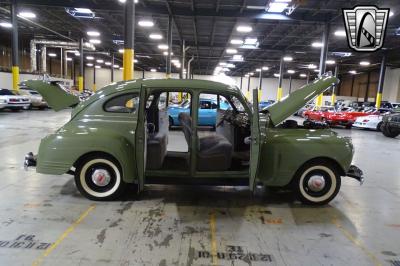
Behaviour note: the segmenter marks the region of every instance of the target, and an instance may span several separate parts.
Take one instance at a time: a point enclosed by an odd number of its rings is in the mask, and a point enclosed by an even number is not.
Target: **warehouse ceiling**
[[[388,53],[388,63],[394,66],[400,66],[400,55],[397,51],[400,47],[400,36],[395,34],[400,25],[400,5],[398,0],[379,1],[363,0],[359,1],[339,0],[293,0],[291,13],[287,16],[284,11],[278,15],[265,12],[265,7],[269,1],[261,0],[139,0],[136,6],[135,51],[138,62],[135,67],[142,69],[158,68],[159,71],[164,71],[166,58],[158,47],[159,44],[166,44],[169,14],[173,19],[173,49],[174,57],[181,56],[181,44],[184,39],[188,48],[187,59],[194,55],[193,69],[195,74],[212,74],[221,61],[235,65],[225,74],[239,76],[253,71],[257,68],[268,66],[269,70],[263,72],[266,77],[278,72],[280,56],[288,56],[294,59],[285,63],[285,68],[293,70],[298,74],[307,72],[309,63],[318,66],[321,48],[312,47],[312,43],[321,41],[324,26],[328,21],[331,26],[331,33],[329,37],[329,59],[339,63],[341,73],[346,73],[350,70],[365,71],[379,66],[383,52]],[[67,41],[83,37],[88,41],[87,31],[99,31],[101,43],[96,45],[98,51],[114,53],[120,58],[123,56],[118,51],[124,47],[122,43],[124,30],[124,3],[118,0],[18,0],[19,11],[30,11],[36,14],[36,18],[19,20],[19,31],[22,40],[28,41],[34,37]],[[388,28],[383,50],[373,53],[357,53],[349,49],[346,37],[335,36],[335,32],[344,30],[343,25],[342,8],[351,8],[359,4],[391,8],[393,14],[389,19]],[[91,18],[77,18],[66,12],[71,8],[89,8],[95,15]],[[242,49],[238,44],[231,44],[232,39],[244,40],[248,38],[257,39],[258,49]],[[10,1],[0,0],[0,21],[10,21]],[[243,62],[230,61],[233,55],[226,52],[228,48],[235,48],[238,55],[243,55]],[[0,28],[0,40],[10,40],[11,29]],[[151,27],[142,27],[137,24],[140,20],[151,20],[155,24]],[[246,33],[237,31],[237,26],[251,26],[253,31]],[[151,33],[162,34],[163,40],[155,40],[148,38]],[[362,59],[371,62],[371,66],[365,67],[358,65]],[[335,64],[328,65],[328,70],[333,70]],[[174,73],[180,71],[173,66]]]

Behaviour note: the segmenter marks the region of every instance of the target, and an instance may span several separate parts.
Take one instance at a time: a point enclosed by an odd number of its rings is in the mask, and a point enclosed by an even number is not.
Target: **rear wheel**
[[[379,122],[376,129],[378,131],[382,131],[382,128],[381,130],[383,122]]]
[[[399,134],[400,136],[400,131],[392,129],[388,123],[384,123],[382,126],[382,131],[383,135],[385,135],[387,137],[394,138],[398,136]]]
[[[75,175],[75,180],[78,190],[88,199],[101,201],[102,200],[110,200],[118,198],[124,191],[127,185],[122,178],[122,172],[117,161],[110,156],[100,154],[98,155],[94,155],[88,156],[82,159],[76,168]]]
[[[294,179],[294,189],[298,199],[304,204],[315,205],[324,205],[330,202],[339,192],[341,184],[341,178],[338,169],[332,163],[321,160],[308,163],[301,167],[297,172]]]

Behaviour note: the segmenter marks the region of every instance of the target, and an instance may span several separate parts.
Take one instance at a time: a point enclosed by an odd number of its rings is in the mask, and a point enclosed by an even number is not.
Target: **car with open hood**
[[[350,138],[340,136],[329,129],[309,129],[285,120],[299,109],[339,81],[336,77],[325,75],[259,112],[257,89],[253,91],[253,104],[250,105],[237,87],[217,82],[203,80],[167,79],[139,79],[113,83],[100,90],[83,102],[48,82],[37,80],[27,81],[26,84],[40,92],[54,111],[74,105],[70,120],[54,133],[42,138],[37,156],[30,152],[25,158],[25,167],[35,166],[38,173],[57,175],[68,173],[74,175],[77,187],[82,194],[91,200],[107,200],[116,198],[126,189],[128,184],[135,184],[138,192],[143,191],[145,184],[211,184],[248,185],[251,191],[255,191],[257,187],[262,186],[292,189],[303,203],[319,205],[328,203],[338,194],[341,184],[341,177],[348,176],[363,182],[362,171],[352,164],[354,149]],[[178,116],[188,149],[184,152],[171,152],[167,150],[168,136],[168,94],[180,92],[190,95],[190,112],[181,112]],[[198,127],[201,100],[204,94],[216,96],[216,131],[203,135]],[[230,107],[224,111],[220,104],[226,100]]]

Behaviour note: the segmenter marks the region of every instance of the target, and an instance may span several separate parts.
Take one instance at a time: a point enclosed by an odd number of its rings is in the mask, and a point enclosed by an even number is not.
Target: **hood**
[[[28,80],[23,83],[40,93],[50,107],[56,111],[59,111],[66,108],[76,106],[80,102],[78,97],[71,94],[59,87],[56,82],[45,82],[41,80]]]
[[[281,123],[287,118],[296,112],[305,105],[327,90],[333,85],[339,83],[339,80],[335,77],[329,75],[325,76],[325,75],[311,83],[304,86],[283,98],[282,100],[271,105],[263,109],[262,113],[269,113],[270,120],[275,126]]]

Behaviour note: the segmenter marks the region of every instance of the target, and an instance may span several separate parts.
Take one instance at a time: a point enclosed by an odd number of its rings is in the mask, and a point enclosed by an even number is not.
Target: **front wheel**
[[[324,205],[330,202],[339,192],[341,184],[341,178],[338,170],[332,163],[321,161],[314,161],[305,165],[298,170],[295,176],[293,185],[297,197],[302,203],[312,205]]]
[[[392,138],[398,137],[396,136],[400,135],[400,131],[399,131],[392,129],[388,123],[384,123],[381,128],[382,128],[382,132],[384,136]]]
[[[94,155],[83,158],[76,168],[75,175],[75,182],[78,189],[82,195],[89,199],[99,201],[117,199],[123,192],[127,185],[122,178],[122,172],[118,163],[112,157],[104,155]]]

